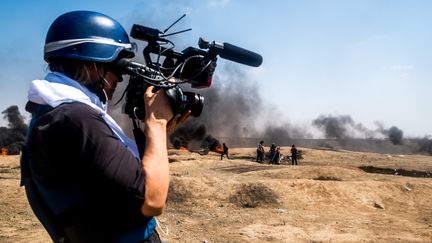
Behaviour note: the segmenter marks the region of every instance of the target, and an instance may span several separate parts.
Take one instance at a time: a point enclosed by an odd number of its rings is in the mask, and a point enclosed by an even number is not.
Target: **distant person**
[[[298,165],[297,159],[298,157],[298,151],[294,144],[293,144],[291,148],[291,155],[292,165]]]
[[[256,148],[257,154],[256,162],[262,163],[264,160],[264,152],[265,154],[264,145],[263,147],[264,142],[265,141],[261,140],[258,145],[257,150]]]
[[[272,143],[270,147],[270,154],[269,156],[270,160],[269,162],[271,165],[273,157],[276,151],[276,147],[275,143]]]
[[[223,153],[221,155],[221,159],[222,161],[225,154],[228,160],[229,159],[228,150],[230,149],[225,145],[227,144],[223,143]]]
[[[270,147],[270,152],[275,152],[276,148],[276,147],[275,143],[272,143]]]
[[[281,155],[280,150],[280,146],[277,146],[273,154],[273,158],[272,156],[270,163],[273,164],[280,164],[280,159]]]

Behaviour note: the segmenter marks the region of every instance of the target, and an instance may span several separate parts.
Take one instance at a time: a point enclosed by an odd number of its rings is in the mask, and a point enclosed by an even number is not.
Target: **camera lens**
[[[198,117],[201,113],[203,109],[204,103],[204,97],[201,95],[197,93],[189,92],[183,92],[182,109],[181,108],[180,114],[188,110],[191,110],[191,115],[195,117]]]
[[[174,114],[184,114],[187,110],[191,110],[191,115],[195,117],[199,117],[203,109],[204,103],[204,97],[198,93],[188,92],[183,92],[179,85],[165,90],[171,105]]]

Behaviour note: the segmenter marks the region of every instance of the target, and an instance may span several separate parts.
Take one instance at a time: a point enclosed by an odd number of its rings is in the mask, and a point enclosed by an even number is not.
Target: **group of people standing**
[[[272,143],[269,150],[269,164],[280,164],[281,159],[282,155],[280,151],[280,146],[276,146],[275,143]],[[265,155],[264,142],[265,141],[261,140],[258,145],[256,150],[257,152],[256,162],[263,163],[265,160]],[[291,159],[292,165],[298,165],[298,157],[299,153],[297,149],[293,143],[290,150],[291,154]]]

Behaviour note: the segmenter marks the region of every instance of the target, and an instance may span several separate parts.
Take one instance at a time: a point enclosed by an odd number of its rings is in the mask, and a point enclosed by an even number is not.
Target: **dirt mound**
[[[241,207],[246,208],[253,208],[261,206],[268,207],[277,205],[279,197],[277,195],[274,191],[262,184],[258,183],[257,184],[253,183],[243,184],[234,194],[229,197],[229,202]]]

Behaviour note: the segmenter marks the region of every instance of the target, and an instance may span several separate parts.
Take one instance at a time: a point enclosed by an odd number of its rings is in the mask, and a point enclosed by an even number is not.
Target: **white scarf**
[[[48,105],[54,108],[64,103],[78,102],[83,103],[93,108],[105,121],[109,126],[113,132],[131,153],[140,161],[140,158],[137,147],[134,141],[128,138],[124,133],[120,127],[115,121],[107,112],[107,108],[106,104],[102,102],[98,96],[77,82],[58,72],[50,72],[45,78],[45,80],[33,80],[28,91],[28,100],[37,104],[44,105]]]

